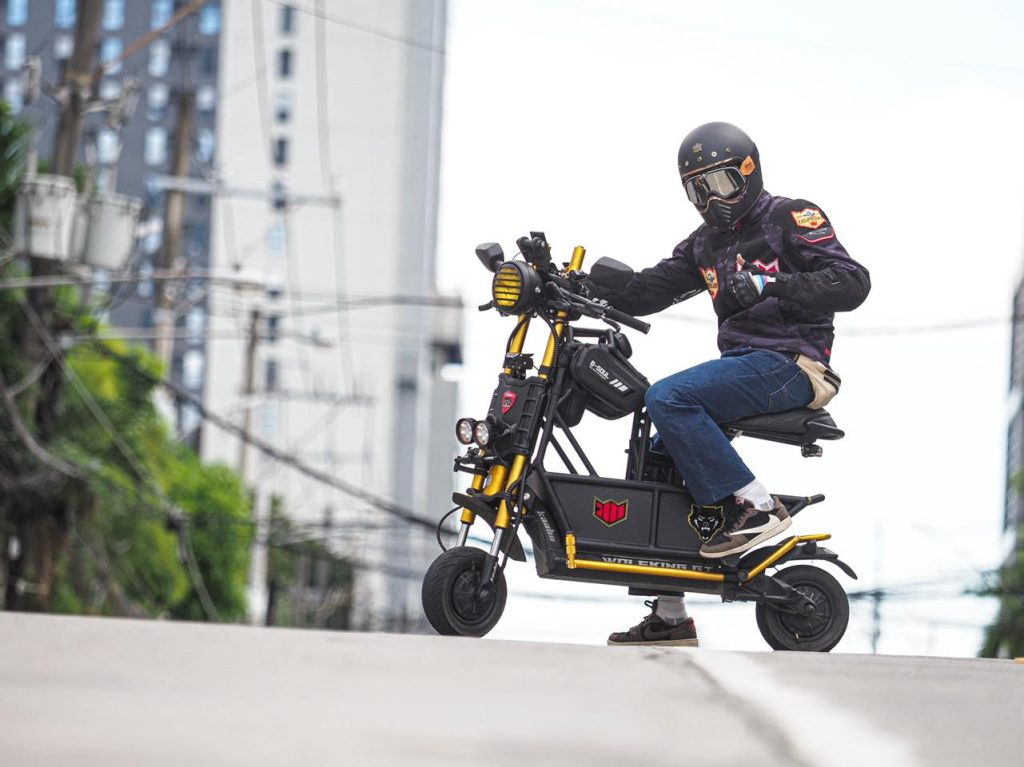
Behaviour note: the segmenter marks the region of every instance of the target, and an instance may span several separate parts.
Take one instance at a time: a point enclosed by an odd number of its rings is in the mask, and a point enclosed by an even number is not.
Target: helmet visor
[[[730,166],[715,169],[688,177],[683,182],[685,191],[690,202],[695,205],[703,207],[713,198],[728,200],[738,195],[743,190],[745,179],[738,168]]]

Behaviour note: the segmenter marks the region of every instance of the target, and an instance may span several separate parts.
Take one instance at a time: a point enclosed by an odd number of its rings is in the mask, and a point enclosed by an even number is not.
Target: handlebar
[[[608,319],[634,329],[642,333],[647,334],[651,328],[651,325],[628,314],[609,306],[604,312],[604,316]]]
[[[559,295],[573,305],[583,313],[589,316],[621,324],[646,334],[650,331],[651,325],[628,314],[612,307],[604,301],[596,301],[592,300],[559,286],[557,290]]]

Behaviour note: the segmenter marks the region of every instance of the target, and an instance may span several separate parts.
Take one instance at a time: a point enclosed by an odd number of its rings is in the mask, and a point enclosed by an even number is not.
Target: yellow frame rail
[[[717,582],[724,582],[724,574],[682,569],[668,569],[643,565],[633,565],[576,558],[576,537],[570,533],[565,538],[567,565],[568,569],[584,569],[614,572],[621,572],[646,575]],[[758,576],[801,543],[811,541],[821,541],[831,539],[830,533],[822,533],[800,536],[794,536],[785,541],[774,553],[748,572],[747,582]]]

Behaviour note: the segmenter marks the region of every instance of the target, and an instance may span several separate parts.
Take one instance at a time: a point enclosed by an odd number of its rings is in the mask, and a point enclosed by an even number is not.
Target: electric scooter
[[[504,571],[509,560],[527,560],[517,531],[522,527],[530,537],[537,574],[542,578],[625,586],[637,596],[694,592],[718,595],[725,602],[754,602],[758,630],[769,645],[776,650],[829,651],[840,641],[848,625],[849,603],[843,587],[828,571],[809,564],[782,565],[813,560],[829,562],[854,579],[855,571],[821,543],[832,537],[827,533],[798,535],[721,559],[701,558],[699,548],[728,523],[729,508],[697,505],[669,456],[652,444],[651,421],[643,405],[648,381],[629,361],[632,351],[622,325],[646,334],[651,326],[594,297],[588,285],[612,289],[626,286],[635,273],[610,257],[597,260],[589,274],[583,271],[585,248],[577,246],[568,262],[557,267],[542,231],[518,239],[519,255],[508,261],[498,243],[479,245],[476,256],[493,273],[491,301],[479,308],[518,318],[506,344],[503,367],[484,419],[462,418],[456,423],[456,437],[466,448],[453,467],[473,477],[466,491],[453,493],[454,512],[460,512],[456,544],[440,554],[426,572],[422,587],[423,610],[439,634],[482,637],[498,623],[508,597]],[[719,425],[730,438],[746,436],[800,447],[805,458],[822,455],[820,442],[845,436],[825,410],[803,408]],[[624,477],[600,477],[572,430],[588,412],[607,420],[632,417]],[[522,350],[532,322],[543,322],[549,335],[540,364]],[[471,528],[481,518],[492,531],[489,550],[468,545]],[[792,518],[825,496],[779,496]],[[582,317],[603,321],[605,327],[577,327]],[[558,472],[548,466],[554,456],[563,464]]]

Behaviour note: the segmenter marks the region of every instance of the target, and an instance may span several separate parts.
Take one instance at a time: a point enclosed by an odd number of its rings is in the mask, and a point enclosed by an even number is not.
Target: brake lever
[[[484,304],[478,306],[478,311],[482,312],[490,309],[494,307],[494,301],[490,301]]]

